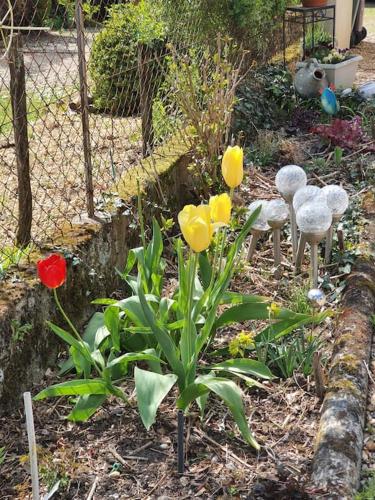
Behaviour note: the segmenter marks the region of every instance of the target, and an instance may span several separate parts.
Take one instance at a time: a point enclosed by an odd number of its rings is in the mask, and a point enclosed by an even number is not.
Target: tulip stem
[[[195,378],[195,373],[191,374],[190,371],[191,366],[193,366],[192,359],[195,354],[195,337],[193,336],[192,325],[193,318],[192,315],[193,300],[194,288],[197,264],[197,260],[198,254],[191,252],[188,263],[189,269],[188,293],[187,308],[186,321],[187,319],[186,330],[186,348],[187,352],[186,357],[186,376],[190,379],[191,377]]]
[[[53,290],[55,301],[57,305],[60,312],[67,323],[79,341],[83,341],[80,335],[74,326],[65,312],[59,300],[56,289],[54,288]]]
[[[65,312],[59,300],[57,293],[56,288],[54,288],[53,291],[55,301],[60,312],[79,342],[82,343],[83,347],[86,351],[94,366],[100,375],[102,373],[101,369],[92,357],[90,352],[86,344],[84,344],[83,340],[71,321]]]
[[[218,270],[218,274],[220,274],[222,271],[222,264],[224,256],[225,246],[225,242],[227,234],[227,227],[225,227],[223,232],[222,233],[222,237],[220,254]]]

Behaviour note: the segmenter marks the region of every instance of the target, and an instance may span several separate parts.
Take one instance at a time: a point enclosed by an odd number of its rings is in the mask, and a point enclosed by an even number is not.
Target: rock
[[[109,477],[114,478],[119,478],[121,474],[119,471],[113,470],[115,471],[113,471],[109,473]]]
[[[372,440],[371,440],[367,442],[365,446],[368,451],[373,452],[375,451],[375,442]]]

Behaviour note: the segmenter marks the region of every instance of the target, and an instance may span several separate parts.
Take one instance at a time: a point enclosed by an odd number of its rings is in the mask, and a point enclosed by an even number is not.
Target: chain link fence
[[[171,4],[170,13],[176,15],[169,33],[158,19],[157,4],[144,7],[143,1],[89,0],[2,0],[0,9],[0,273],[27,256],[33,247],[52,242],[61,235],[62,226],[85,213],[92,217],[95,211],[103,209],[106,199],[121,196],[117,189],[119,182],[134,184],[140,175],[135,166],[152,153],[165,157],[175,154],[172,145],[169,149],[168,142],[177,132],[186,130],[186,121],[176,98],[176,89],[181,83],[176,76],[181,61],[192,70],[186,78],[199,79],[192,61],[205,72],[211,70],[203,54],[205,48],[198,36],[201,31],[194,6],[188,1],[186,12]],[[257,42],[263,34],[255,34]],[[193,97],[198,101],[202,98],[197,94]],[[143,175],[153,175],[147,169]]]

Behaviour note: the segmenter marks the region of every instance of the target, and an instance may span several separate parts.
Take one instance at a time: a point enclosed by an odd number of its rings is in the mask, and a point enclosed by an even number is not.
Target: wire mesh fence
[[[173,146],[168,149],[168,140],[178,132],[185,131],[187,124],[176,94],[184,90],[183,65],[190,68],[193,88],[200,68],[204,71],[217,70],[217,60],[210,66],[204,56],[205,46],[199,37],[201,31],[193,2],[182,2],[186,10],[181,10],[179,3],[168,7],[173,15],[173,29],[167,30],[159,20],[158,1],[144,6],[142,1],[90,0],[4,0],[0,7],[0,272],[29,254],[31,247],[53,242],[61,233],[63,225],[86,213],[92,216],[96,210],[101,210],[107,197],[118,197],[118,182],[135,182],[139,172],[133,168],[152,152],[164,156],[174,153]],[[209,106],[200,95],[201,88],[194,97],[200,105]],[[166,147],[157,149],[162,143]]]

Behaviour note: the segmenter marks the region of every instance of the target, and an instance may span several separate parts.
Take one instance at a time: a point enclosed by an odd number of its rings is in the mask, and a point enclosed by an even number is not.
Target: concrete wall
[[[68,259],[68,278],[66,284],[58,290],[59,296],[66,311],[77,326],[81,328],[94,311],[89,302],[95,298],[108,296],[122,285],[115,272],[115,268],[123,268],[128,250],[139,244],[139,227],[134,223],[134,217],[127,209],[124,213],[116,212],[110,219],[88,220],[83,218],[64,228],[62,237],[57,238],[54,245],[43,248],[40,253],[31,256],[29,264],[21,268],[7,280],[1,283],[0,294],[0,415],[18,405],[23,391],[31,389],[32,385],[40,380],[48,366],[54,365],[58,352],[61,348],[54,334],[47,328],[46,321],[51,320],[64,328],[62,319],[57,312],[51,292],[39,283],[36,273],[36,262],[43,255],[55,251],[62,252]],[[174,212],[191,198],[191,187],[187,167],[189,161],[186,155],[180,153],[176,155],[170,154],[168,162],[164,159],[160,171],[156,160],[153,164],[153,171],[162,172],[156,181],[146,183],[144,200],[154,202],[146,204],[146,219],[150,219],[154,204],[161,204],[160,190]],[[27,324],[27,332],[22,333],[22,329]]]

